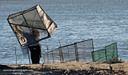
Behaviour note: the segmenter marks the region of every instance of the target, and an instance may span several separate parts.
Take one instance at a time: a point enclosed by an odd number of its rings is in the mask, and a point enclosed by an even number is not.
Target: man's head
[[[37,29],[33,28],[31,29],[32,33],[35,33],[37,31],[35,30]]]

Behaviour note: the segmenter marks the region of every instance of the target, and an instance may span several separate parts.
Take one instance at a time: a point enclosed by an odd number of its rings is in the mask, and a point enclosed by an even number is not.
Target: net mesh
[[[118,59],[117,48],[117,43],[114,43],[105,47],[106,51],[106,55],[107,61],[113,61]]]
[[[111,62],[109,61],[114,62],[116,60],[117,61],[118,60],[117,47],[117,43],[112,43],[112,44],[105,47],[105,49],[94,51],[92,52],[92,56],[94,63],[95,61],[102,62]]]
[[[82,42],[76,42],[76,43],[64,46],[61,47],[51,51],[44,54],[44,63],[53,63],[66,62],[85,62],[92,61],[91,58],[92,58],[91,53],[93,50],[93,43],[92,39],[88,39],[90,40],[80,41]],[[49,62],[49,59],[50,57],[47,57],[47,56],[51,55],[49,56],[54,55],[52,57],[55,57],[50,59],[52,60],[50,60],[52,62]]]
[[[106,61],[105,50],[106,49],[101,49],[103,50],[93,51],[92,53],[92,57],[94,62],[99,61],[97,62],[102,62]]]

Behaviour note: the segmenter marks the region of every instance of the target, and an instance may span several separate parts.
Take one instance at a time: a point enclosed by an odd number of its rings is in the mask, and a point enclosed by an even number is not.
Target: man
[[[23,32],[22,28],[18,26],[14,27],[17,29],[15,30],[19,33],[17,35],[20,37],[18,38],[22,40],[20,42],[24,43],[30,50],[31,54],[32,65],[33,64],[39,64],[40,63],[41,53],[41,47],[38,41],[37,43],[36,41],[39,40],[40,36],[40,32],[36,29],[32,28],[30,28],[30,32],[24,32],[26,31]],[[22,36],[23,36],[23,37],[22,38]]]
[[[40,46],[39,42],[35,42],[35,41],[37,41],[39,38],[40,37],[40,32],[37,30],[33,28],[31,29],[31,33],[28,34],[28,33],[24,33],[24,36],[27,39],[27,44],[29,49],[30,49],[30,52],[31,52],[31,60],[32,60],[32,64],[39,64],[40,63],[40,58],[41,58],[41,46]],[[35,42],[35,43],[32,43],[32,42]],[[32,43],[32,44],[31,43]]]

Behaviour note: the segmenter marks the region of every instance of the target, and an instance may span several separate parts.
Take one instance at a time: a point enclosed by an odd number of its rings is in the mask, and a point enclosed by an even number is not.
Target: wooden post
[[[94,50],[93,39],[90,40],[92,40],[93,52]]]
[[[78,52],[77,43],[74,43],[75,52],[76,58],[76,62],[79,62],[79,56]]]
[[[43,60],[45,64],[45,54],[43,54]]]
[[[107,54],[106,49],[105,47],[105,51],[106,63],[107,61]]]
[[[59,52],[60,58],[60,62],[64,62],[63,52],[62,49],[60,40],[58,39],[60,45]]]
[[[68,52],[69,60],[71,60],[69,50],[68,46],[67,45]]]
[[[52,53],[53,63],[55,63],[54,60],[54,56],[52,51]]]
[[[63,51],[62,53],[62,48],[61,46],[59,50],[60,60],[62,62],[64,62]]]
[[[47,63],[49,63],[48,51],[48,44],[47,47],[47,61],[48,59]]]
[[[16,52],[16,48],[15,46],[15,50],[16,60],[16,66],[17,64],[17,56]]]
[[[29,60],[29,64],[31,64],[30,61],[30,56],[28,47],[27,46],[27,51]]]
[[[61,43],[59,39],[58,40],[61,48]]]
[[[48,51],[48,44],[47,46],[47,53]]]

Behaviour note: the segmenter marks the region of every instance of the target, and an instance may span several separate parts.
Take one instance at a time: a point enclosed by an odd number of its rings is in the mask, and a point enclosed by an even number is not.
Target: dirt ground
[[[124,61],[126,62],[117,63],[109,64],[110,63],[89,62],[73,62],[61,63],[57,63],[41,64],[28,64],[12,65],[0,65],[0,74],[22,74],[20,75],[25,74],[36,74],[43,75],[41,74],[46,75],[100,75],[98,74],[103,75],[127,75],[128,73],[128,61]]]

